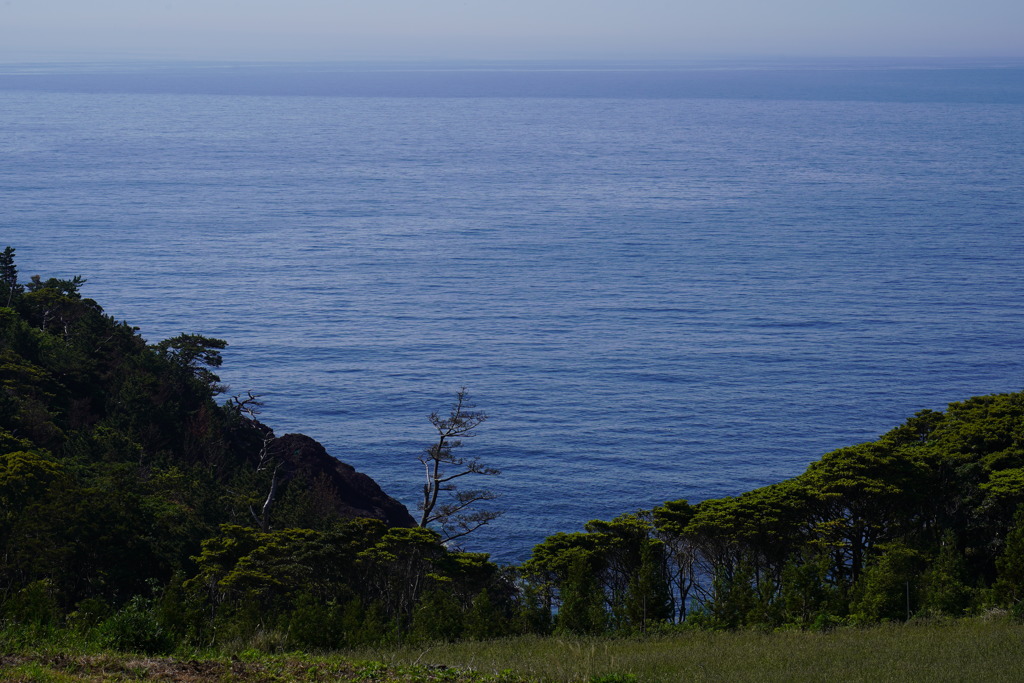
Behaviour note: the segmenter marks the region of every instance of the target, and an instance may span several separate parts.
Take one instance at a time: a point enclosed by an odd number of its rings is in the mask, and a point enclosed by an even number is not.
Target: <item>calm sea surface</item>
[[[973,66],[881,69],[882,65],[651,67],[421,69],[324,65],[79,67],[0,65],[0,246],[14,245],[23,275],[88,277],[85,292],[152,341],[190,331],[229,340],[222,376],[234,394],[252,389],[267,401],[263,417],[279,434],[299,430],[323,442],[331,453],[376,478],[388,492],[414,507],[421,474],[415,455],[432,440],[427,416],[464,384],[490,418],[463,450],[505,471],[489,483],[503,495],[504,518],[466,544],[505,561],[521,560],[545,535],[669,500],[732,495],[794,475],[831,449],[875,438],[916,411],[980,394],[1024,389],[1024,69]]]

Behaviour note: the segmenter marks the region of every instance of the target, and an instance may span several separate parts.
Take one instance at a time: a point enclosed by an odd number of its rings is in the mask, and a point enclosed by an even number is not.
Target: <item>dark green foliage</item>
[[[164,358],[199,382],[202,387],[219,392],[223,390],[218,384],[221,379],[207,368],[216,368],[222,365],[221,351],[228,345],[224,340],[216,339],[194,334],[181,334],[176,337],[157,343],[154,347]]]
[[[636,608],[637,589],[647,584],[669,585],[670,618],[680,622],[694,609],[688,624],[729,628],[791,625],[824,629],[846,621],[904,620],[918,613],[962,615],[990,602],[1024,611],[1024,524],[1012,516],[1024,499],[1024,393],[978,397],[951,405],[946,413],[924,410],[876,441],[827,453],[798,477],[737,496],[700,502],[671,501],[648,513],[624,516],[608,522],[588,522],[585,534],[556,534],[537,546],[523,569],[532,587],[552,606],[564,611],[568,596],[570,621],[577,616],[581,565],[570,583],[567,568],[580,555],[587,557],[591,584],[604,602],[609,627],[630,628],[643,621]],[[642,548],[655,541],[659,556],[642,560]]]
[[[414,611],[412,621],[412,636],[418,641],[442,641],[449,642],[457,639],[462,635],[464,628],[464,620],[462,608],[449,592],[442,589],[435,588],[424,593]]]
[[[326,531],[294,529],[266,532],[236,525],[224,525],[219,535],[204,541],[202,553],[195,558],[199,571],[182,585],[188,600],[206,604],[211,618],[217,625],[217,640],[252,637],[256,633],[273,627],[286,632],[290,643],[296,646],[323,648],[372,644],[408,633],[419,640],[449,640],[460,636],[465,612],[478,619],[474,627],[479,637],[493,637],[512,611],[512,598],[496,567],[480,554],[446,552],[435,533],[426,529],[387,529],[377,520],[353,520]],[[479,621],[486,614],[486,627]]]
[[[723,628],[736,628],[756,622],[753,618],[759,607],[759,596],[754,582],[756,573],[748,563],[742,563],[730,571],[721,570],[712,583],[712,587],[714,599],[707,604],[708,614],[715,626]]]
[[[376,645],[385,643],[392,639],[396,631],[395,626],[390,620],[383,605],[380,601],[373,601],[363,614],[360,626],[356,636],[352,641],[352,645]]]
[[[323,647],[326,639],[336,644],[343,640],[342,628],[343,612],[338,606],[346,603],[354,593],[353,580],[357,576],[356,559],[358,552],[382,533],[382,524],[368,521],[352,523],[333,532],[293,529],[265,533],[236,525],[224,525],[219,536],[204,541],[202,553],[196,559],[198,572],[182,584],[186,600],[205,605],[211,618],[218,625],[218,638],[225,632],[236,638],[246,638],[279,622],[293,641]],[[327,620],[326,633],[314,633],[313,621],[320,618]]]
[[[851,606],[851,611],[860,619],[865,621],[909,619],[917,610],[920,604],[918,596],[920,576],[926,564],[921,554],[899,543],[888,544],[864,572],[854,591],[858,596]]]
[[[651,512],[654,525],[653,536],[663,543],[665,577],[669,590],[670,605],[673,610],[670,619],[677,622],[686,621],[690,593],[696,583],[697,575],[697,559],[696,544],[684,533],[696,510],[685,500],[668,501]]]
[[[9,246],[0,253],[0,306],[9,307],[14,300],[14,296],[18,296],[25,290],[18,283],[18,272],[14,259],[15,249]]]
[[[1007,534],[1003,550],[996,562],[998,577],[996,584],[996,591],[998,596],[1003,604],[1013,606],[1024,604],[1024,505],[1015,514],[1013,525]]]
[[[944,537],[939,552],[922,575],[918,583],[918,591],[921,609],[927,612],[952,616],[963,616],[972,605],[975,591],[965,583],[968,579],[967,566],[962,554],[956,546],[956,537],[949,531]]]
[[[673,610],[671,604],[669,587],[665,578],[663,553],[661,543],[646,540],[641,547],[639,566],[630,579],[624,601],[624,615],[629,626],[637,630],[644,631],[651,625],[666,621],[671,617]]]
[[[165,654],[174,649],[174,641],[171,636],[162,626],[152,602],[137,595],[130,600],[121,610],[99,624],[97,634],[99,641],[103,646],[120,651],[150,654]]]
[[[295,599],[295,607],[286,618],[288,641],[292,648],[305,650],[309,649],[326,650],[335,649],[346,645],[344,607],[334,602],[325,602],[304,591]]]
[[[590,560],[582,553],[576,553],[569,562],[565,579],[561,587],[561,602],[556,621],[556,632],[571,634],[594,634],[603,632],[607,622],[603,595],[594,575]]]
[[[507,617],[491,597],[487,589],[483,589],[474,597],[464,619],[464,632],[466,637],[478,640],[486,640],[500,637],[509,634],[509,621]]]
[[[176,642],[185,642],[191,634],[190,630],[191,622],[195,620],[195,606],[188,603],[187,596],[183,586],[184,574],[179,571],[173,577],[154,606],[159,625]]]
[[[526,582],[518,587],[512,620],[510,627],[512,632],[523,634],[548,635],[551,631],[553,626],[550,606],[545,603],[545,593],[541,587],[531,582]]]
[[[787,564],[782,573],[779,600],[784,622],[802,627],[811,627],[819,623],[823,617],[837,616],[843,612],[841,596],[838,589],[829,582],[829,556],[822,554],[809,553],[804,556],[795,556]]]
[[[66,622],[69,627],[80,632],[87,632],[93,629],[110,616],[112,612],[110,605],[101,599],[95,598],[86,598],[76,605],[74,611],[67,615]]]
[[[27,626],[53,626],[57,624],[60,618],[60,611],[53,583],[46,579],[40,579],[26,585],[4,603],[2,615],[5,621]]]

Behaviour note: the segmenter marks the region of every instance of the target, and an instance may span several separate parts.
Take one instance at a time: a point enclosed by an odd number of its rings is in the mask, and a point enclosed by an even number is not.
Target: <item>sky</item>
[[[1024,56],[1024,2],[1018,0],[574,0],[0,0],[0,60],[140,58],[247,61],[374,59],[540,59],[754,57],[866,57],[1019,58]]]

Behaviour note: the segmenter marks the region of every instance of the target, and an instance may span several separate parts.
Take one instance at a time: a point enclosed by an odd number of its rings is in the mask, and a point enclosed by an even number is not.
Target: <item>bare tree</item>
[[[463,458],[452,452],[463,445],[463,439],[473,436],[473,431],[488,418],[485,413],[473,410],[464,387],[458,391],[447,417],[442,417],[435,411],[429,418],[437,432],[438,438],[418,459],[424,466],[426,480],[423,487],[423,501],[417,506],[421,513],[419,527],[438,526],[444,543],[450,543],[497,519],[504,511],[486,509],[470,510],[476,504],[497,499],[499,495],[487,489],[458,489],[457,480],[470,475],[499,475],[501,470],[483,465],[478,458]]]
[[[254,521],[264,533],[270,530],[272,509],[277,497],[279,482],[279,474],[283,461],[272,452],[272,446],[276,438],[273,431],[257,419],[264,403],[252,391],[248,391],[245,398],[238,394],[228,401],[246,420],[248,425],[257,431],[260,442],[255,471],[259,473],[267,471],[271,472],[267,495],[258,512],[255,506],[249,505],[249,511]]]

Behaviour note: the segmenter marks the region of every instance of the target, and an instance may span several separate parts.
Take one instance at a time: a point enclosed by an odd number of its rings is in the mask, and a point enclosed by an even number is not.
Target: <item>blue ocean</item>
[[[228,340],[221,376],[234,395],[252,390],[266,402],[262,418],[279,433],[306,432],[413,509],[424,477],[416,456],[433,440],[428,414],[445,408],[461,386],[490,418],[461,449],[503,473],[482,483],[499,492],[505,515],[464,544],[504,562],[521,561],[544,536],[671,500],[729,496],[796,475],[825,452],[877,437],[914,413],[975,395],[1024,389],[1024,64],[837,62],[823,63],[533,64],[0,64],[0,246],[15,246],[22,275],[86,276],[85,293],[153,342],[188,331]]]

